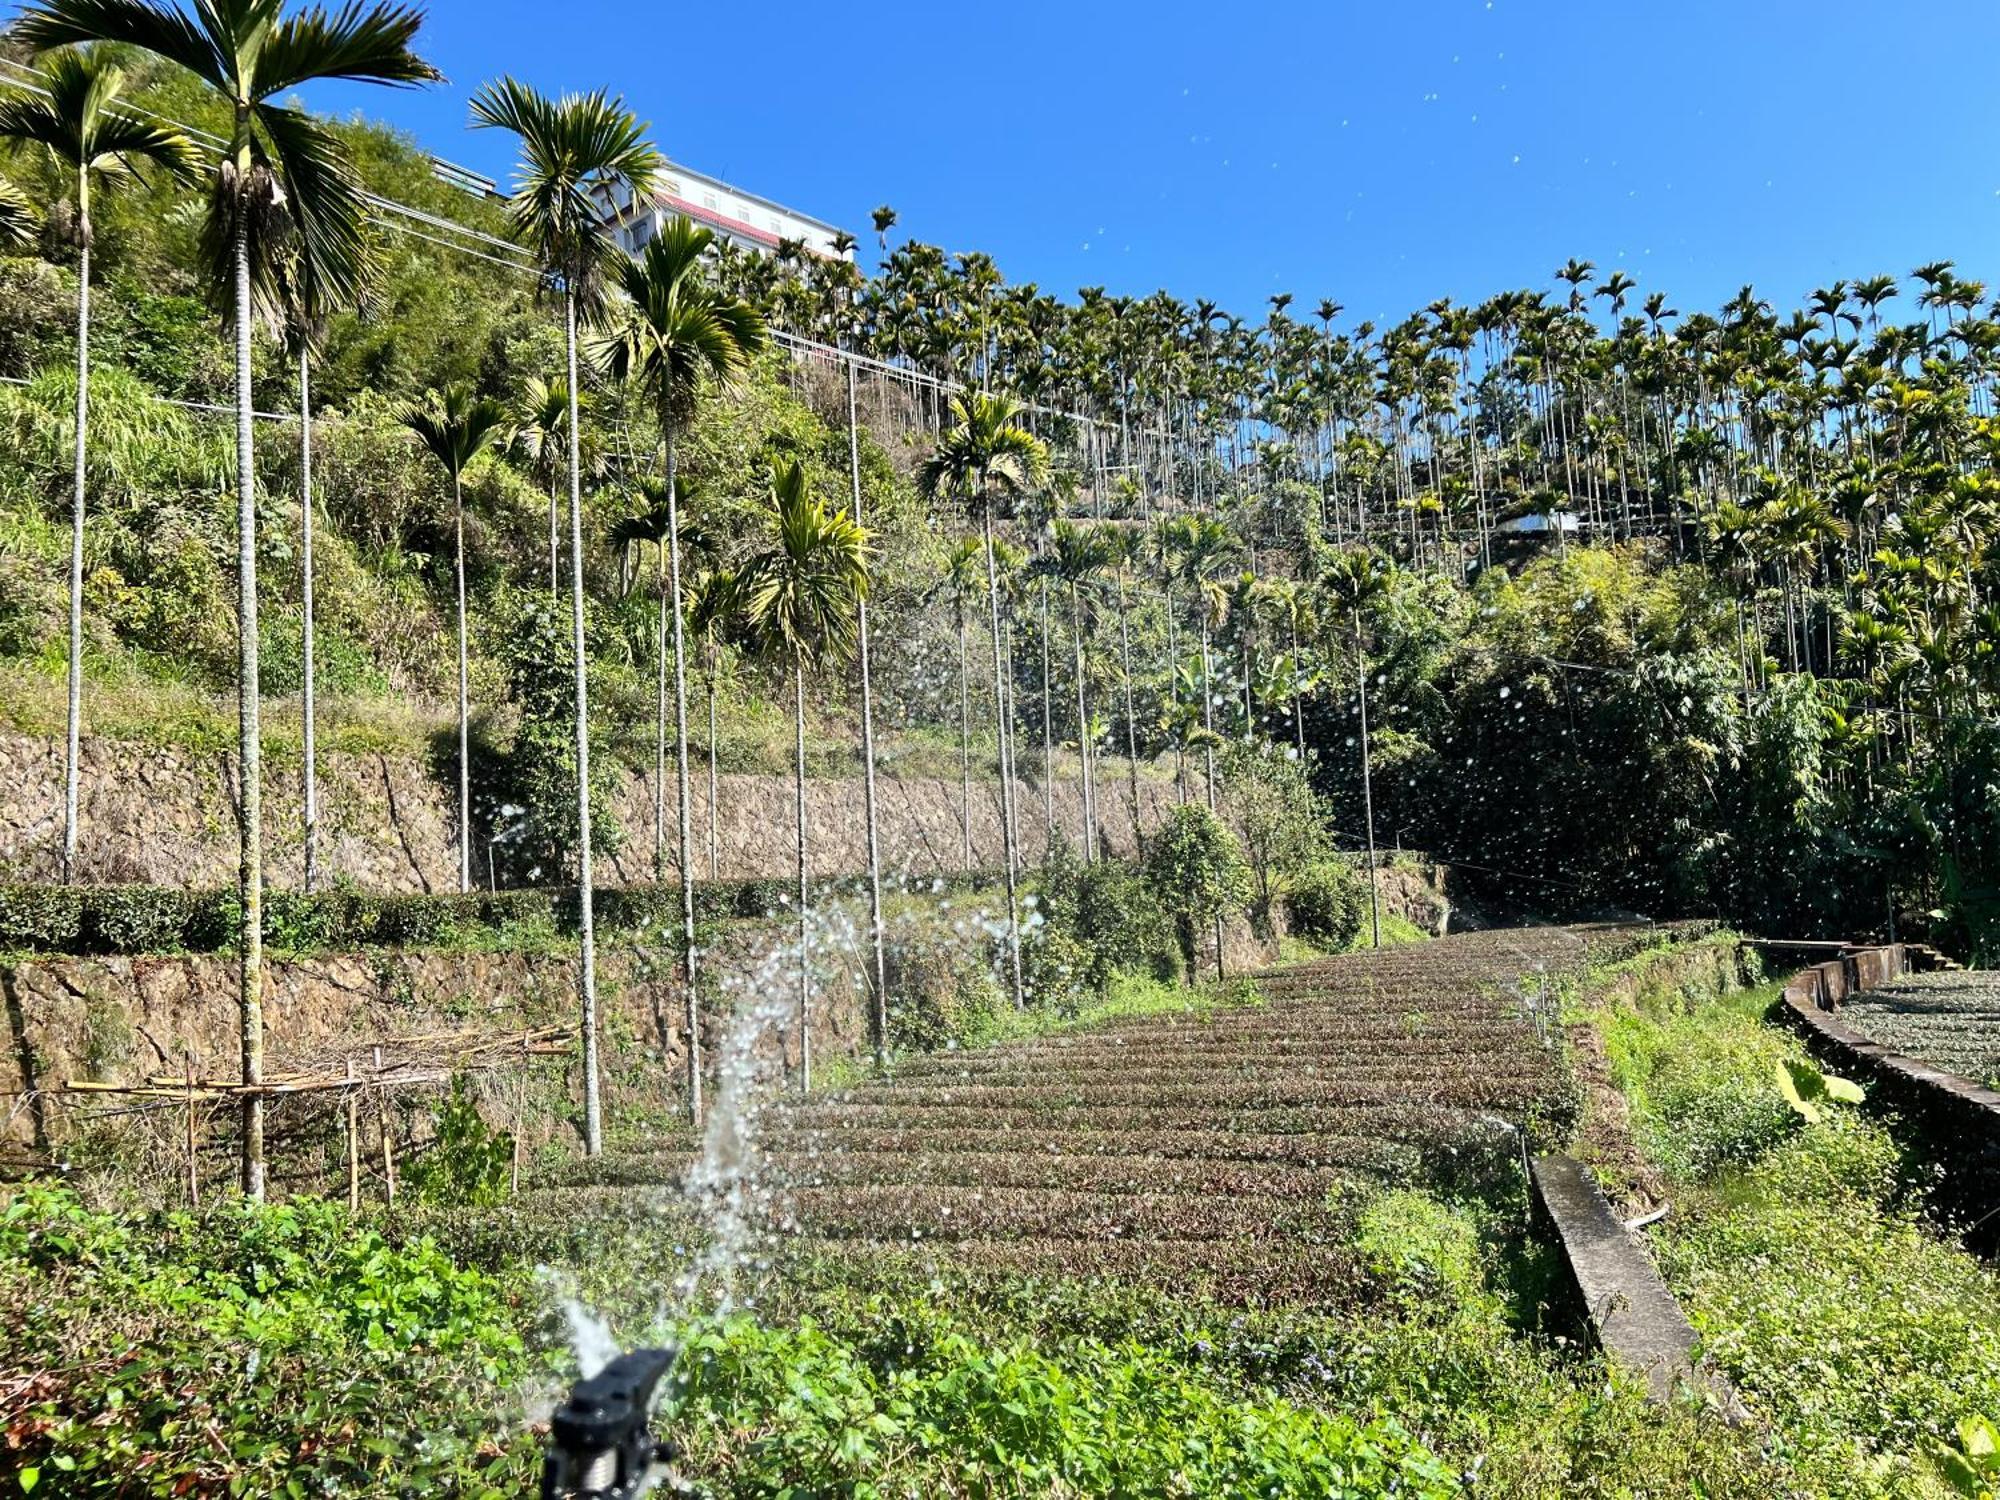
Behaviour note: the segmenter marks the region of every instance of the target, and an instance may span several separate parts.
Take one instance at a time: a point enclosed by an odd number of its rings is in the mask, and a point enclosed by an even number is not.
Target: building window
[[[654,238],[656,230],[654,218],[648,217],[635,222],[631,234],[631,248],[635,251],[640,250]]]
[[[712,211],[717,209],[717,200],[714,194],[704,194],[703,201],[704,207]]]

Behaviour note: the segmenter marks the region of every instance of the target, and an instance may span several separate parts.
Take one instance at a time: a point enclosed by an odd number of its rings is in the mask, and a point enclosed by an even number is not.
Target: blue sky
[[[1718,304],[1746,280],[1784,308],[1821,283],[1946,258],[2000,288],[2000,95],[1989,70],[2000,49],[2000,8],[1985,0],[1938,0],[1899,7],[1845,0],[1655,0],[1648,4],[1527,0],[1133,5],[1016,0],[1005,6],[795,3],[660,5],[608,0],[434,0],[423,46],[451,83],[424,95],[325,87],[311,97],[323,107],[363,107],[414,132],[431,150],[504,178],[510,155],[504,137],[465,131],[466,100],[480,82],[509,70],[548,90],[603,86],[624,94],[674,158],[853,229],[873,259],[868,210],[887,201],[902,215],[896,234],[993,254],[1005,275],[1071,296],[1079,285],[1210,298],[1249,316],[1282,290],[1306,307],[1330,295],[1355,317],[1397,317],[1443,294],[1471,301],[1511,285],[1549,286],[1551,269],[1572,254],[1623,269],[1685,310]]]

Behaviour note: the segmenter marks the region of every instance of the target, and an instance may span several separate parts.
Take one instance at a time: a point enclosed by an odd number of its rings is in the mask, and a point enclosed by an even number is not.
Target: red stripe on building
[[[660,193],[657,201],[663,206],[689,218],[751,239],[774,250],[781,244],[780,237],[749,223],[704,207],[698,207],[686,200],[670,194]],[[828,253],[801,239],[805,249],[824,258]]]

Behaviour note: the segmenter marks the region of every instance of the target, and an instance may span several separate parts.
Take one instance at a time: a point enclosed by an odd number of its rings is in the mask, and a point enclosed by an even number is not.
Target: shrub
[[[1202,929],[1231,909],[1241,908],[1250,893],[1250,876],[1235,837],[1214,814],[1196,803],[1177,806],[1164,825],[1150,838],[1145,859],[1147,872],[1178,925],[1184,961],[1193,970],[1197,939]]]
[[[437,1138],[429,1148],[409,1161],[404,1178],[416,1202],[447,1206],[493,1207],[503,1201],[509,1190],[514,1142],[512,1134],[489,1127],[481,1116],[467,1076],[461,1073],[453,1077],[451,1092],[437,1119]]]
[[[1073,930],[1090,961],[1090,983],[1101,990],[1115,971],[1131,972],[1169,984],[1181,979],[1181,956],[1171,916],[1158,891],[1140,867],[1116,861],[1102,861],[1084,868],[1079,875]]]
[[[121,886],[92,891],[84,906],[82,945],[93,952],[132,953],[185,947],[194,911],[196,897],[187,891],[161,887]]]
[[[0,951],[15,950],[38,951],[76,951],[83,931],[84,888],[55,886],[12,885],[0,887]]]
[[[894,945],[888,953],[889,1026],[891,1046],[899,1050],[936,1051],[950,1044],[974,1039],[988,1027],[1000,1008],[1001,996],[990,969],[966,958],[962,946],[942,940],[923,940]]]
[[[1350,865],[1339,861],[1325,861],[1312,866],[1295,879],[1285,897],[1288,926],[1293,935],[1334,951],[1349,947],[1360,932],[1366,904],[1366,889],[1358,874]]]
[[[1022,977],[1024,994],[1029,1002],[1040,1008],[1066,1014],[1073,1013],[1097,987],[1092,980],[1100,959],[1074,936],[1067,925],[1043,920],[1024,933],[1022,944]]]

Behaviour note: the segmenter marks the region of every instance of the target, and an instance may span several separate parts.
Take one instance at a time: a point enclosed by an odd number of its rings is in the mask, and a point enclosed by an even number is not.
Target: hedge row
[[[96,955],[224,951],[236,945],[240,908],[235,890],[188,890],[146,885],[87,886],[0,885],[0,951]],[[313,894],[267,889],[262,920],[267,944],[290,951],[443,945],[502,929],[548,925],[567,933],[577,930],[578,895],[573,888],[438,894],[374,894],[345,889]],[[598,931],[624,932],[673,927],[681,918],[682,898],[677,885],[644,885],[597,889],[593,914]],[[696,883],[697,917],[704,921],[766,917],[781,911],[795,898],[796,882],[785,878]],[[817,894],[852,890],[853,876],[814,882]],[[984,886],[992,878],[982,874],[948,881],[953,887]]]

